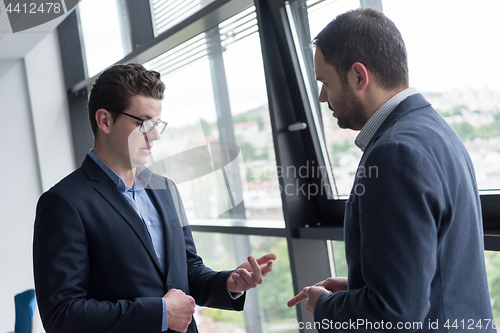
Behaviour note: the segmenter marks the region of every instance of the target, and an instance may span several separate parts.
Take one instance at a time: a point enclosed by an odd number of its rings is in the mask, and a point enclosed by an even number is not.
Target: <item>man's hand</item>
[[[175,331],[182,332],[186,332],[188,327],[192,320],[192,316],[195,312],[195,302],[194,298],[190,296],[185,294],[182,290],[176,289],[170,289],[163,297],[166,302],[167,314],[168,328]]]
[[[232,293],[239,293],[256,287],[262,283],[265,276],[272,271],[274,261],[278,257],[273,253],[269,253],[256,260],[251,254],[248,258],[248,261],[238,266],[228,279],[227,282],[227,290]]]
[[[343,277],[336,277],[334,278],[329,278],[314,285],[314,287],[320,287],[328,292],[333,293],[341,291],[347,290],[347,278]],[[304,290],[288,301],[287,306],[292,307],[301,302],[309,298],[305,292],[306,288],[311,288],[312,287],[305,287]],[[319,295],[317,296],[313,303],[315,304]],[[316,295],[314,289],[312,294]],[[308,306],[306,302],[306,308]],[[313,308],[314,310],[314,305]]]
[[[313,287],[305,287],[302,292],[307,298],[307,300],[305,306],[307,311],[309,311],[314,317],[314,312],[315,306],[319,297],[323,294],[326,293],[331,293],[323,287],[311,286]]]

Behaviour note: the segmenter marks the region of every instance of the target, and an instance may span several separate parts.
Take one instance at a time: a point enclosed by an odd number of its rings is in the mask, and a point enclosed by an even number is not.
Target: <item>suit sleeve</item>
[[[187,263],[188,275],[190,292],[198,305],[229,310],[243,311],[245,295],[234,301],[227,290],[227,280],[232,271],[223,271],[217,272],[204,265],[202,258],[197,254],[196,247],[194,242],[180,194],[176,186],[172,181],[168,180],[167,185],[170,190],[179,219],[183,229],[185,243]]]
[[[346,234],[346,255],[359,257],[362,276],[349,278],[364,280],[363,287],[332,294],[324,294],[319,298],[315,308],[315,320],[321,322],[332,321],[340,324],[360,320],[373,323],[389,323],[395,329],[398,322],[424,322],[430,307],[431,283],[436,273],[437,225],[439,212],[437,199],[440,189],[440,180],[436,171],[426,154],[406,144],[391,142],[373,148],[366,160],[365,168],[372,167],[371,174],[358,175],[360,180],[354,194],[359,202],[359,225],[354,226],[360,229],[352,235]],[[319,331],[328,332],[337,331],[329,324]],[[346,205],[351,205],[352,197]],[[346,215],[346,224],[350,217]],[[360,333],[365,331],[359,327]]]
[[[40,199],[37,206],[34,235],[33,252],[35,285],[40,313],[46,333],[73,332],[71,333],[152,332],[157,333],[161,331],[162,305],[160,297],[146,297],[129,300],[117,300],[113,302],[93,299],[88,296],[88,289],[89,273],[91,268],[85,227],[76,208],[65,196],[53,190],[48,190]]]
[[[245,295],[235,300],[232,299],[227,289],[227,281],[232,271],[224,271],[216,272],[205,266],[201,258],[196,253],[194,242],[192,238],[191,232],[189,227],[185,227],[184,231],[185,235],[188,266],[189,285],[192,296],[195,298],[198,305],[222,309],[242,311],[245,299]]]

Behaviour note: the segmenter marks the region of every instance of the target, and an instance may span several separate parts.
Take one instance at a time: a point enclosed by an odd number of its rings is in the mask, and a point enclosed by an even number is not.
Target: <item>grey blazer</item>
[[[481,208],[473,166],[468,153],[456,133],[419,93],[402,101],[382,124],[368,145],[361,159],[351,195],[346,204],[344,224],[346,257],[348,265],[348,291],[322,295],[316,304],[315,321],[325,324],[319,331],[333,332],[356,328],[360,332],[391,330],[397,331],[442,332],[457,331],[452,325],[458,325],[458,331],[465,331],[472,322],[475,326],[482,320],[482,332],[497,332],[492,327],[492,313],[485,269]],[[489,321],[489,327],[485,330],[485,324]]]

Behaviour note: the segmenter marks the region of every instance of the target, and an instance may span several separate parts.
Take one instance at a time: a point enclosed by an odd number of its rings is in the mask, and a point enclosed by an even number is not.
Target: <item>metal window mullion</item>
[[[78,91],[72,92],[71,89],[74,85],[86,79],[86,73],[83,49],[83,44],[80,32],[77,11],[74,11],[59,25],[57,29],[66,88],[68,92],[68,102],[69,112],[73,141],[74,154],[77,165],[81,165],[93,142],[93,136],[88,123],[87,100],[87,91],[89,87],[85,86]]]
[[[128,14],[129,22],[129,26],[130,28],[128,32],[130,37],[131,47],[132,53],[134,49],[146,43],[154,37],[154,32],[150,8],[150,4],[149,0],[125,0],[126,5]]]

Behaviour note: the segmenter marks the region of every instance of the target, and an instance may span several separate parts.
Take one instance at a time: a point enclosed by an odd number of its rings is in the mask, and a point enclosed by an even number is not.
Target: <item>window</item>
[[[336,120],[333,116],[326,103],[321,103],[321,113],[324,131],[324,136],[331,166],[332,172],[335,179],[335,186],[337,198],[349,196],[358,164],[362,154],[359,148],[355,146],[354,141],[358,132],[339,128]],[[358,0],[334,0],[320,1],[308,0],[307,7],[311,40],[333,19],[338,15],[352,9],[358,8],[360,4]],[[318,83],[318,92],[321,88]]]
[[[332,272],[332,276],[343,277],[348,277],[348,271],[346,259],[345,254],[345,245],[344,241],[327,241],[330,250],[329,253],[331,265]]]
[[[500,44],[491,42],[491,32],[500,30],[500,23],[497,18],[500,7],[499,1],[490,0],[478,2],[462,0],[448,3],[427,0],[423,1],[405,1],[383,0],[384,13],[395,22],[402,33],[408,52],[410,84],[422,92],[432,105],[457,132],[466,146],[474,164],[478,186],[483,193],[490,193],[500,188],[500,84],[492,77],[487,69],[488,64],[495,63],[500,55]],[[425,25],[417,18],[425,16]]]
[[[128,23],[128,17],[123,0],[85,0],[80,3],[78,7],[80,20],[81,34],[83,41],[87,72],[87,76],[91,77],[97,74],[104,69],[121,59],[132,50]]]
[[[245,261],[248,255],[252,254],[257,258],[270,252],[276,253],[279,259],[274,264],[273,272],[266,277],[264,283],[257,288],[248,291],[244,312],[237,312],[197,307],[195,316],[200,332],[231,332],[240,333],[271,332],[298,333],[298,329],[292,329],[291,320],[297,320],[295,310],[286,306],[287,301],[294,296],[290,268],[287,243],[285,238],[257,236],[233,235],[214,233],[193,232],[193,236],[197,245],[197,252],[203,258],[206,265],[215,270],[232,270]]]
[[[176,182],[183,196],[188,216],[191,221],[195,219],[227,218],[269,220],[283,220],[282,206],[276,172],[276,165],[260,47],[259,35],[257,30],[255,9],[252,7],[174,48],[145,64],[149,68],[161,72],[166,89],[163,107],[163,118],[169,122],[169,127],[157,144],[153,157],[153,169],[170,177]]]
[[[493,64],[500,54],[500,45],[490,42],[491,31],[499,31],[500,25],[495,15],[500,9],[500,4],[495,1],[478,2],[464,1],[453,2],[453,4],[433,1],[416,1],[382,0],[384,13],[392,20],[401,31],[407,47],[410,78],[410,86],[416,87],[455,130],[461,138],[471,157],[475,167],[478,186],[482,195],[493,193],[500,189],[500,86],[488,72],[473,64]],[[324,132],[336,185],[340,196],[349,194],[356,169],[362,152],[353,144],[357,131],[339,129],[326,105],[321,106]],[[358,0],[323,1],[307,1],[307,6],[311,38],[315,37],[335,16],[348,10],[359,7]],[[500,318],[500,273],[497,268],[500,260],[500,253],[492,251],[485,251],[485,260],[494,318]],[[335,276],[347,276],[347,269],[345,261],[344,242],[328,241],[331,250],[329,254]],[[425,25],[422,25],[421,17],[426,17]]]
[[[500,252],[492,251],[485,251],[485,260],[488,279],[488,283],[490,291],[490,294],[493,311],[493,317],[496,319],[500,318],[500,262]]]
[[[494,63],[500,54],[500,45],[489,41],[490,32],[500,30],[500,24],[495,16],[500,8],[500,4],[494,0],[478,3],[464,0],[450,4],[432,1],[406,1],[382,0],[384,12],[396,25],[400,30],[407,46],[410,77],[410,86],[415,87],[431,102],[433,106],[456,131],[464,143],[474,164],[478,186],[483,194],[498,192],[500,188],[500,92],[500,86],[487,71],[473,64],[483,64]],[[358,131],[339,129],[327,106],[322,103],[321,108],[325,139],[328,150],[336,187],[339,196],[349,195],[357,166],[362,152],[353,144]],[[348,10],[359,7],[359,1],[353,0],[327,1],[307,1],[308,13],[311,38],[315,37],[335,16]],[[426,16],[426,25],[422,26],[420,18]]]

